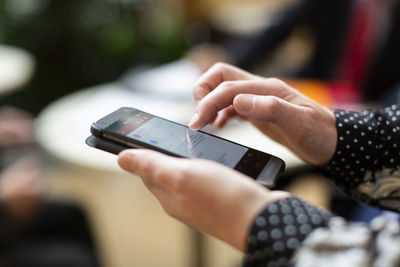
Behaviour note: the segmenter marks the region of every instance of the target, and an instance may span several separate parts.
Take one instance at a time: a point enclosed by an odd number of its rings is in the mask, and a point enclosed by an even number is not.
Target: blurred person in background
[[[261,63],[269,59],[283,42],[297,29],[305,29],[312,44],[312,52],[307,61],[296,70],[291,69],[289,73],[283,73],[284,76],[305,79],[313,79],[325,81],[342,82],[361,94],[364,101],[376,103],[389,104],[394,101],[392,95],[396,90],[400,74],[400,18],[400,3],[396,0],[329,0],[325,1],[311,0],[298,0],[288,5],[272,17],[270,23],[262,30],[249,36],[237,36],[221,38],[217,42],[201,45],[194,48],[188,53],[188,58],[195,62],[200,69],[205,70],[217,61],[227,62],[244,69],[253,70]],[[398,96],[396,101],[400,100]]]
[[[71,204],[46,200],[44,189],[44,183],[41,171],[39,156],[31,151],[27,153],[23,148],[32,147],[34,143],[34,130],[32,118],[28,113],[9,107],[3,107],[0,111],[0,153],[2,161],[0,180],[0,266],[9,267],[52,267],[56,266],[77,267],[100,267],[96,254],[92,236],[86,217],[82,210],[76,206]],[[18,156],[12,155],[13,159],[11,164],[6,161],[7,154],[23,154]],[[21,149],[21,153],[15,152]]]

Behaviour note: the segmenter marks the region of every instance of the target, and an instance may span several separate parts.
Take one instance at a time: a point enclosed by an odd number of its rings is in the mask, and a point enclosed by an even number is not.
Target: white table
[[[193,101],[188,99],[175,100],[157,99],[127,91],[115,82],[83,90],[66,96],[48,106],[37,118],[37,138],[42,147],[61,161],[63,166],[51,173],[54,195],[63,195],[81,203],[89,212],[97,238],[100,242],[99,248],[107,266],[119,267],[138,266],[162,266],[166,267],[193,266],[193,257],[197,256],[192,246],[188,246],[188,229],[165,214],[158,203],[144,187],[138,179],[132,179],[133,176],[122,172],[116,162],[116,156],[90,147],[85,144],[86,137],[90,135],[90,125],[99,118],[122,106],[132,106],[181,123],[187,123],[193,113],[194,107]],[[233,121],[215,134],[242,144],[277,155],[285,160],[288,168],[299,166],[304,163],[285,148],[265,137],[247,123],[239,121]],[[210,255],[216,251],[223,251],[217,256],[206,262],[206,266],[232,266],[238,262],[242,255],[226,245],[208,239],[206,249]],[[158,242],[152,238],[157,235]],[[159,256],[154,258],[153,251]]]
[[[35,63],[32,55],[26,51],[18,48],[2,45],[0,45],[0,94],[5,94],[18,89],[22,87],[29,80],[32,75]]]

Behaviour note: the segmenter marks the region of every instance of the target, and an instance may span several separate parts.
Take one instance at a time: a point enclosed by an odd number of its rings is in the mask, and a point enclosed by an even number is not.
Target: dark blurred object
[[[253,70],[258,66],[271,59],[274,54],[293,32],[299,29],[306,32],[306,36],[311,39],[313,51],[305,64],[296,69],[292,69],[287,73],[281,73],[280,75],[304,79],[314,79],[328,81],[352,82],[343,79],[342,75],[343,61],[348,60],[349,40],[360,38],[362,32],[354,32],[352,27],[355,19],[357,5],[362,2],[373,7],[375,19],[373,23],[375,28],[372,37],[372,49],[367,60],[361,55],[364,73],[354,86],[366,101],[375,102],[385,93],[389,92],[398,81],[400,76],[400,20],[400,2],[391,0],[378,1],[374,0],[298,0],[272,17],[271,22],[267,27],[255,34],[243,36],[230,36],[223,33],[210,31],[209,41],[220,45],[226,52],[219,57],[215,57],[215,48],[209,53],[203,49],[203,57],[209,57],[208,62],[228,58],[228,62],[245,69]],[[351,53],[360,50],[360,46],[350,48]],[[205,69],[203,60],[200,64],[200,68]]]
[[[5,107],[0,109],[0,237],[0,267],[51,267],[55,266],[72,267],[96,267],[100,265],[96,254],[96,249],[88,222],[83,211],[75,205],[63,202],[50,201],[46,199],[45,194],[40,152],[34,142],[32,117],[27,113],[12,107]]]
[[[36,72],[32,81],[21,93],[2,99],[0,104],[12,104],[25,109],[35,114],[48,103],[65,94],[88,86],[117,79],[127,69],[135,65],[146,63],[158,64],[173,60],[180,57],[185,47],[181,31],[182,24],[179,8],[175,7],[173,1],[166,4],[161,1],[139,0],[125,0],[105,1],[88,0],[84,1],[76,0],[63,1],[51,0],[2,0],[0,4],[0,42],[23,48],[31,52],[37,60]]]
[[[0,205],[0,265],[6,267],[52,267],[56,266],[69,267],[96,267],[100,266],[94,247],[93,241],[86,217],[81,209],[72,204],[51,202],[44,202],[34,217],[28,223],[20,224],[12,223],[6,220],[6,216]]]
[[[11,267],[51,267],[55,266],[74,267],[95,267],[100,266],[90,228],[84,212],[77,205],[46,200],[44,196],[42,175],[40,169],[37,156],[33,154],[18,159],[14,164],[10,165],[1,173],[0,180],[0,266]],[[30,149],[18,148],[25,155]]]
[[[211,66],[217,62],[231,63],[230,60],[231,60],[229,56],[223,48],[217,45],[209,43],[211,44],[201,44],[191,49],[186,56],[191,62],[195,63],[196,67],[198,67],[203,73]]]
[[[383,103],[384,106],[388,106],[400,103],[400,76],[399,78],[399,82],[395,85],[386,93],[380,98],[379,102],[382,103]]]
[[[252,68],[262,60],[268,58],[287,37],[296,29],[300,27],[307,29],[313,40],[314,51],[306,66],[302,66],[301,69],[297,75],[303,78],[328,79],[332,77],[335,64],[339,58],[340,52],[348,23],[352,0],[331,0],[327,1],[309,0],[299,0],[290,5],[274,16],[273,21],[270,25],[255,35],[245,38],[239,38],[234,42],[224,42],[225,49],[232,55],[233,62],[241,68]]]

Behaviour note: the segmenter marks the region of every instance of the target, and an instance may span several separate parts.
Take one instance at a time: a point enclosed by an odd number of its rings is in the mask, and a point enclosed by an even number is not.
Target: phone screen
[[[138,110],[130,112],[129,116],[123,117],[106,128],[105,130],[120,134],[141,142],[176,154],[183,157],[194,158],[200,158],[212,160],[220,163],[229,167],[234,168],[245,155],[249,149],[240,145],[204,133],[199,131],[194,131],[182,125],[154,116]]]
[[[257,180],[268,187],[272,188],[279,173],[283,171],[285,164],[281,159],[264,152],[260,151],[199,131],[194,131],[185,126],[147,113],[133,108],[126,107],[122,107],[92,124],[91,131],[94,136],[87,139],[87,144],[94,147],[116,154],[127,148],[147,148],[156,150],[169,155],[187,158],[201,158],[211,160],[223,164]]]

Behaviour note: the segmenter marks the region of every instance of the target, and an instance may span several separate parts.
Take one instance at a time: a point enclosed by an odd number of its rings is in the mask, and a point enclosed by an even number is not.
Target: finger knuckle
[[[281,102],[278,97],[272,96],[267,96],[266,98],[265,96],[263,103],[256,103],[256,105],[262,105],[262,107],[259,107],[267,111],[271,118],[275,118],[275,116],[279,116],[279,110],[281,103]],[[257,106],[256,108],[258,108]]]
[[[222,62],[218,62],[214,64],[212,68],[215,70],[218,70],[222,71],[226,70],[230,68],[230,65],[227,64]]]
[[[209,93],[209,90],[205,89],[207,88],[206,86],[208,85],[204,84],[200,84],[196,86],[193,92],[193,94],[195,98],[196,99],[200,100],[201,99]]]
[[[281,80],[277,78],[273,77],[269,78],[267,80],[270,85],[274,87],[281,88],[286,86],[286,84]]]
[[[207,101],[202,101],[198,108],[198,110],[201,114],[203,112],[208,114],[207,117],[207,118],[210,117],[210,118],[214,116],[217,112],[217,106],[214,100],[213,99],[211,100],[208,99]],[[202,116],[206,117],[205,115]]]
[[[235,82],[233,81],[224,81],[218,86],[220,91],[224,92],[225,91],[232,90],[233,86],[234,88]]]
[[[265,98],[268,106],[270,109],[275,110],[279,107],[281,102],[280,101],[277,97],[273,96],[268,96],[270,97]]]

